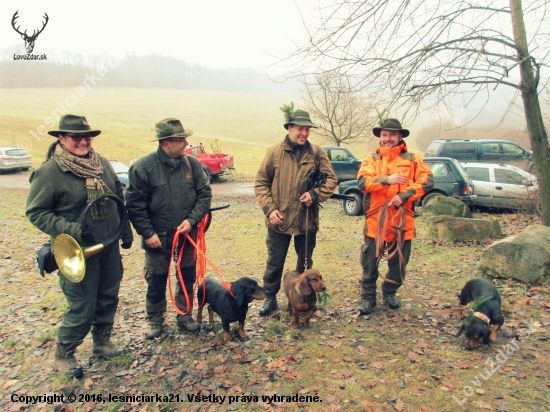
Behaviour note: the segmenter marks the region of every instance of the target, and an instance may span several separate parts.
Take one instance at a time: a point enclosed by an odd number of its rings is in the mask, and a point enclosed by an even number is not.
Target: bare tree
[[[332,71],[315,74],[311,82],[306,75],[301,80],[303,86],[301,93],[306,108],[319,128],[312,129],[313,133],[321,137],[323,142],[329,142],[338,146],[342,144],[361,143],[367,138],[372,139],[371,129],[377,120],[376,113],[373,115],[375,100],[373,95],[365,99],[363,90],[354,91],[352,81],[349,77],[336,72]]]
[[[405,117],[427,109],[437,111],[459,106],[466,107],[477,97],[487,99],[495,89],[506,86],[515,92],[510,101],[511,106],[516,96],[521,96],[539,184],[542,203],[543,224],[550,227],[550,151],[539,102],[539,94],[545,89],[544,80],[548,81],[546,60],[550,49],[549,20],[546,15],[550,4],[549,0],[530,0],[524,10],[521,0],[469,0],[412,0],[403,1],[377,0],[369,1],[341,0],[334,4],[324,4],[324,0],[319,0],[319,19],[309,30],[308,42],[299,46],[289,58],[300,57],[299,73],[317,73],[337,71],[363,80],[358,87],[372,91],[389,91],[397,97],[389,108],[395,111],[397,107]],[[528,20],[527,31],[524,17]]]

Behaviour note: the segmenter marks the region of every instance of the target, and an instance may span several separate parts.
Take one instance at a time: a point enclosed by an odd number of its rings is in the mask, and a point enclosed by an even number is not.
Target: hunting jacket
[[[364,192],[363,206],[366,213],[365,235],[372,238],[376,238],[378,223],[378,212],[383,205],[397,194],[401,197],[406,213],[405,225],[406,231],[403,239],[408,240],[415,238],[415,228],[413,206],[413,202],[421,197],[432,189],[434,184],[433,174],[420,155],[407,152],[407,145],[403,142],[398,146],[391,148],[377,146],[376,153],[367,155],[359,168],[357,176],[359,189]],[[387,176],[396,173],[402,173],[409,178],[408,184],[402,185],[395,184],[391,185],[387,183]],[[398,212],[391,206],[388,210],[388,222],[392,222],[392,217]],[[394,236],[388,231],[385,241],[390,242],[395,240]]]
[[[49,160],[32,173],[29,180],[31,184],[26,206],[26,214],[30,222],[40,230],[50,236],[52,242],[60,234],[68,234],[80,243],[87,246],[92,245],[81,240],[81,219],[86,206],[87,196],[85,185],[85,179],[77,176],[61,163],[56,153]],[[114,201],[106,199],[107,220],[94,220],[89,212],[86,221],[96,243],[102,243],[112,237],[116,232],[119,226],[120,218],[117,205]],[[108,160],[99,155],[103,170],[101,179],[110,190],[105,190],[105,194],[115,194],[122,199],[124,198],[122,185]],[[123,243],[133,242],[133,234],[128,221],[121,237]]]
[[[266,226],[275,232],[297,236],[306,233],[306,207],[300,200],[300,196],[307,191],[307,176],[315,167],[315,157],[313,147],[308,141],[305,145],[306,151],[298,164],[296,156],[291,147],[287,142],[288,136],[284,141],[268,149],[255,179],[254,189],[256,198],[266,218]],[[319,203],[327,200],[334,192],[337,183],[337,179],[327,155],[321,147],[317,146],[320,172],[327,174],[327,180],[322,186],[311,191],[314,202],[309,208],[307,219],[308,223],[307,232],[317,232],[319,225]],[[280,226],[274,226],[269,221],[269,214],[276,209],[282,214],[284,223]]]
[[[142,236],[142,246],[145,250],[145,240],[157,234],[164,248],[169,248],[177,228],[186,218],[192,226],[196,227],[210,209],[212,194],[208,179],[204,174],[201,163],[194,156],[187,156],[193,170],[190,171],[184,158],[171,159],[159,145],[159,149],[140,158],[130,167],[128,185],[126,192],[126,203],[130,220],[137,233]]]

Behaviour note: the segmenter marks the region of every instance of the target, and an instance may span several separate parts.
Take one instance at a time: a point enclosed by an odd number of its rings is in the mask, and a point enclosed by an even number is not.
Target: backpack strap
[[[190,172],[191,179],[191,183],[194,190],[195,188],[195,182],[193,172],[190,161],[187,155],[184,155],[183,157],[185,161]]]

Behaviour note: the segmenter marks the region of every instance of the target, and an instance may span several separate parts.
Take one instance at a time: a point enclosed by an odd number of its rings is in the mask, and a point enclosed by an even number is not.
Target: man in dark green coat
[[[184,128],[178,119],[168,118],[156,123],[156,139],[159,143],[158,150],[141,157],[130,167],[126,199],[129,217],[137,233],[142,236],[142,247],[145,251],[144,276],[148,285],[146,300],[147,321],[149,326],[148,338],[152,339],[160,336],[164,322],[164,316],[167,306],[166,293],[167,275],[171,260],[171,251],[174,234],[180,232],[180,246],[184,241],[184,235],[188,233],[196,241],[197,227],[210,208],[212,194],[208,179],[204,174],[201,163],[195,158],[184,153],[188,138],[193,132],[189,129]],[[195,332],[201,327],[192,319],[193,295],[193,288],[196,278],[196,262],[194,256],[194,249],[190,242],[185,242],[180,266],[184,282],[184,287],[189,299],[188,307],[178,276],[175,298],[178,308],[187,315],[177,315],[177,323],[180,330]]]
[[[91,129],[85,117],[67,114],[60,118],[59,130],[47,132],[58,139],[49,148],[46,162],[30,176],[31,185],[27,201],[26,214],[31,223],[54,240],[60,234],[70,235],[84,248],[100,243],[104,243],[115,235],[120,222],[120,218],[116,203],[105,199],[94,202],[87,220],[87,229],[83,230],[81,216],[87,204],[101,194],[115,194],[123,199],[123,188],[109,161],[96,153],[91,146],[93,138],[102,132]],[[58,332],[54,366],[57,371],[71,374],[75,377],[81,377],[83,372],[74,355],[75,350],[81,343],[91,329],[93,338],[93,353],[101,357],[110,359],[123,353],[110,342],[118,300],[118,294],[123,273],[123,269],[118,242],[86,259],[86,271],[83,280],[78,283],[71,282],[62,275],[59,276],[60,286],[67,300],[67,308]],[[131,247],[133,236],[128,222],[121,237],[123,249]]]

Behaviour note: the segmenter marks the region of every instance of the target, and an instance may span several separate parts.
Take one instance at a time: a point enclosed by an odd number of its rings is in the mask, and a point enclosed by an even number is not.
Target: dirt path
[[[211,186],[215,197],[234,197],[253,196],[254,194],[252,182],[233,182],[220,179],[213,182]],[[29,179],[31,171],[26,172],[4,173],[0,174],[0,190],[5,189],[28,189],[30,186]]]

